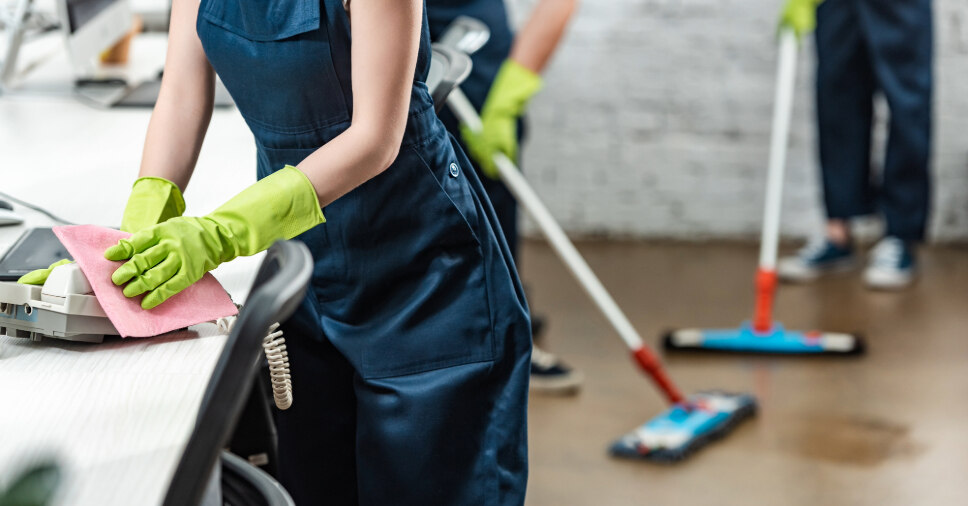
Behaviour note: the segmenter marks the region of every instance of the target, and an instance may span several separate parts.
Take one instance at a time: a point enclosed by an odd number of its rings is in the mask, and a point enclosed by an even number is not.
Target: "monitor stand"
[[[17,65],[19,53],[31,24],[34,19],[33,0],[17,0],[12,9],[0,7],[0,17],[6,26],[5,33],[7,40],[6,50],[0,63],[0,92],[7,91],[13,84],[18,72]],[[56,28],[56,26],[48,26],[46,27],[33,27],[43,32]]]

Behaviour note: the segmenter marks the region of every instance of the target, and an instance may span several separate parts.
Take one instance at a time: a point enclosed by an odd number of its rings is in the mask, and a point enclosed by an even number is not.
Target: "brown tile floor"
[[[546,346],[586,373],[585,389],[573,399],[532,395],[530,409],[530,474],[528,504],[534,506],[589,505],[694,504],[861,505],[968,504],[968,247],[935,247],[922,252],[922,278],[912,289],[901,293],[876,293],[863,289],[858,272],[804,286],[782,286],[777,307],[778,317],[789,327],[862,332],[868,337],[869,353],[861,359],[785,358],[677,355],[666,359],[672,375],[686,391],[709,388],[754,392],[761,404],[760,414],[731,435],[675,467],[614,460],[605,455],[607,443],[659,412],[664,406],[650,384],[632,365],[617,337],[544,242],[530,241],[524,245],[522,267],[534,308],[549,317]],[[756,247],[742,244],[656,244],[589,241],[578,246],[644,337],[654,344],[661,330],[675,326],[735,326],[750,313]]]

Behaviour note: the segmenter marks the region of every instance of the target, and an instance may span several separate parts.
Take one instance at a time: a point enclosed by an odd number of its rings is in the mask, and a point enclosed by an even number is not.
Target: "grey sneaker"
[[[888,236],[879,241],[871,251],[869,263],[863,274],[864,282],[869,288],[890,290],[904,288],[911,284],[915,278],[916,270],[915,258],[911,246],[899,238]]]
[[[856,265],[853,245],[849,244],[845,247],[839,246],[824,237],[816,240],[812,240],[795,255],[780,259],[777,266],[777,274],[781,280],[793,282],[801,282],[812,281],[824,274],[848,271]]]

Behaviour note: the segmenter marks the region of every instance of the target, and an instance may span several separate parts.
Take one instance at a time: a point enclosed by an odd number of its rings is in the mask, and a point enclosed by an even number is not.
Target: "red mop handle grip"
[[[756,287],[756,295],[755,310],[753,320],[753,329],[757,332],[766,333],[772,328],[772,310],[777,280],[776,271],[761,269],[757,271],[755,283]]]
[[[676,404],[684,401],[684,397],[666,374],[662,366],[655,355],[647,348],[643,346],[632,351],[633,358],[637,363],[658,386],[669,401],[671,403]]]

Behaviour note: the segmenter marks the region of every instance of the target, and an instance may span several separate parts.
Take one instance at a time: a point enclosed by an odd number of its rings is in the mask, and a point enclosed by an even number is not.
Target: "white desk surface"
[[[114,339],[98,345],[78,344],[47,340],[40,343],[0,336],[0,488],[6,485],[16,471],[35,459],[52,456],[63,466],[66,478],[58,497],[58,505],[148,505],[160,502],[191,429],[204,389],[226,338],[208,323],[184,331],[149,339]],[[56,53],[14,93],[0,94],[0,191],[39,205],[70,221],[111,226],[119,224],[132,182],[136,178],[150,110],[142,109],[98,110],[55,90],[68,88],[69,76],[63,55]],[[186,194],[187,214],[201,214],[210,211],[255,180],[255,151],[251,136],[237,110],[216,110],[192,183]],[[236,301],[241,303],[261,257],[249,257],[222,266],[214,272]],[[140,61],[161,65],[165,40],[135,41],[132,54]],[[0,252],[5,251],[22,231],[22,227],[0,227]],[[40,214],[15,206],[31,226],[46,226],[51,223]]]

